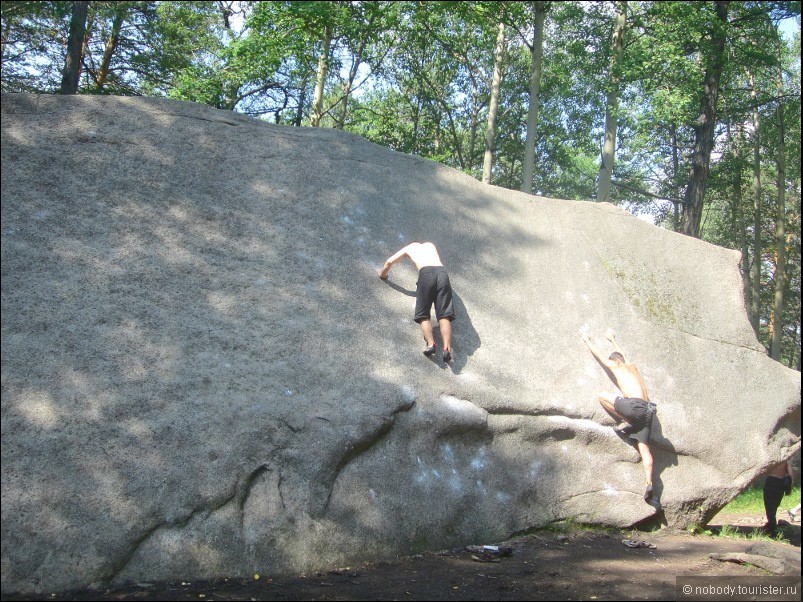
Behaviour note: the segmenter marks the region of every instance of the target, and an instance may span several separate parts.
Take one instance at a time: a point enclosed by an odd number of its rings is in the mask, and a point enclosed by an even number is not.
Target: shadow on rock
[[[452,324],[452,341],[453,359],[448,365],[441,360],[432,359],[438,363],[442,368],[450,367],[454,374],[459,374],[468,362],[468,357],[472,356],[481,345],[481,341],[479,335],[474,327],[467,309],[461,297],[453,289],[453,304],[456,317]],[[396,291],[407,296],[415,298],[416,292],[393,282],[389,278],[383,281],[390,287]],[[439,326],[437,321],[433,323],[434,331],[439,334]],[[442,337],[439,342],[442,350],[443,345]]]
[[[653,494],[651,499],[647,502],[656,509],[656,514],[643,521],[640,525],[646,527],[659,525],[666,526],[668,522],[661,501],[664,488],[664,483],[661,477],[663,471],[669,467],[678,465],[678,455],[673,445],[663,434],[662,427],[658,411],[653,416],[649,442],[653,460]],[[637,443],[626,435],[619,433],[619,437],[638,451]]]
[[[453,301],[456,318],[452,323],[453,331],[453,359],[450,366],[454,374],[459,374],[468,362],[468,358],[474,354],[481,345],[481,340],[476,330],[473,325],[470,315],[462,299],[457,293],[453,291]]]

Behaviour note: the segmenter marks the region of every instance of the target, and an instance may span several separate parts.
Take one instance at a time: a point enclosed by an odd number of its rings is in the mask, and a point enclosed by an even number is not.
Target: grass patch
[[[740,494],[726,506],[721,510],[724,512],[751,512],[764,513],[763,490],[763,485],[751,487]],[[786,518],[785,514],[788,509],[793,507],[799,503],[801,498],[801,489],[799,484],[793,485],[792,494],[784,497],[778,511],[779,518]]]
[[[768,541],[784,543],[790,543],[790,541],[780,528],[774,536],[769,534],[758,528],[747,529],[747,528],[730,525],[725,524],[718,528],[702,527],[698,525],[691,526],[686,530],[693,535],[702,535],[712,537],[718,537],[734,539],[739,539],[755,541]]]
[[[740,539],[755,541],[771,541],[785,543],[789,543],[788,538],[779,530],[774,536],[766,533],[760,529],[755,528],[748,531],[729,525],[723,525],[715,535],[720,537]]]

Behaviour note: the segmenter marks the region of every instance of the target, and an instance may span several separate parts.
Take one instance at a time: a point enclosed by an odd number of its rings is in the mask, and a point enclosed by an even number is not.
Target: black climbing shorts
[[[656,410],[655,404],[638,398],[628,398],[616,397],[614,405],[614,409],[632,426],[633,430],[628,437],[644,443],[648,443],[652,426],[652,420]]]
[[[420,269],[417,285],[414,320],[418,323],[430,319],[430,312],[434,302],[436,318],[454,320],[455,318],[452,299],[452,290],[449,278],[445,268],[441,266],[431,266]]]

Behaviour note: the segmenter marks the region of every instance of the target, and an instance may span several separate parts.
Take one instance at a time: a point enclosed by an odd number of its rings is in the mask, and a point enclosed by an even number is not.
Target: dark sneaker
[[[443,361],[447,363],[451,361],[452,357],[450,350],[444,350],[443,355]]]
[[[428,357],[433,357],[436,352],[436,347],[437,346],[433,345],[430,347],[426,348],[423,352],[424,355]]]

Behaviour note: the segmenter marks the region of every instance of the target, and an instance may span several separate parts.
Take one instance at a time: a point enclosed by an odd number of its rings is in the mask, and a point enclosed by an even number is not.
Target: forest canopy
[[[800,2],[760,1],[639,2],[377,1],[324,0],[285,2],[3,1],[2,6],[2,92],[161,96],[200,103],[295,127],[330,127],[351,131],[385,147],[442,162],[490,184],[555,198],[612,202],[660,226],[741,252],[746,306],[756,332],[772,357],[799,370],[801,361],[800,288]]]

